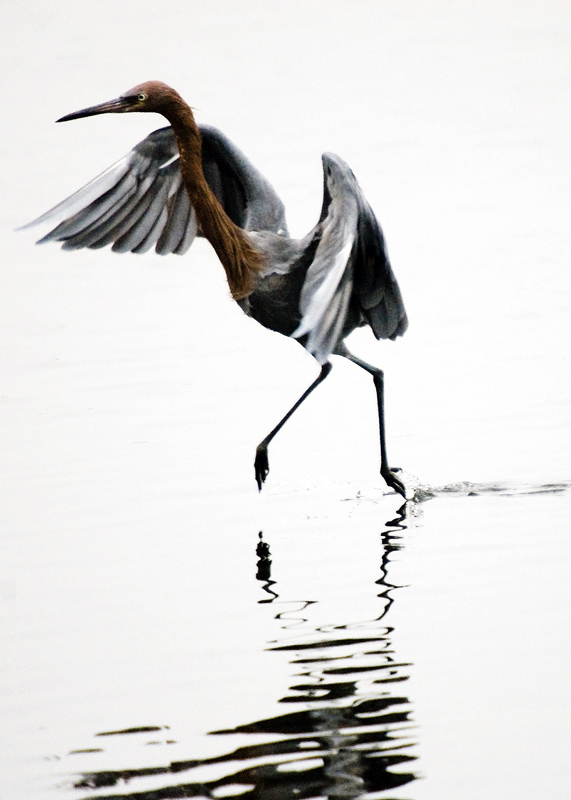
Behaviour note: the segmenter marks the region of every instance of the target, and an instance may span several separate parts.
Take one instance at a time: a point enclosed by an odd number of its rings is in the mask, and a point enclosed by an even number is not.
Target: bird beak
[[[108,113],[120,113],[132,110],[135,104],[134,101],[137,98],[129,97],[119,97],[119,98],[109,101],[71,113],[60,118],[55,122],[61,122],[68,121],[90,116]]]

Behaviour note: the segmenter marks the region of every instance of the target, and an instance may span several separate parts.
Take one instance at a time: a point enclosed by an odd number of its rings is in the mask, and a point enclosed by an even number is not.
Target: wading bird
[[[143,253],[154,245],[157,254],[185,253],[197,234],[209,240],[224,268],[232,295],[244,312],[268,328],[298,340],[319,362],[321,373],[255,450],[255,477],[260,491],[269,472],[268,445],[292,414],[331,371],[330,355],[344,356],[373,377],[377,398],[380,440],[381,475],[389,486],[406,498],[404,484],[389,466],[386,450],[383,372],[350,353],[343,341],[358,326],[369,325],[377,339],[393,339],[405,333],[408,323],[401,294],[389,261],[383,233],[350,168],[335,154],[323,154],[324,194],[320,220],[306,236],[298,241],[288,236],[283,205],[270,184],[220,131],[210,126],[197,126],[191,109],[175,90],[160,82],[150,81],[134,87],[119,98],[63,116],[58,122],[107,113],[157,112],[171,124],[150,134],[127,155],[82,189],[31,223],[60,223],[39,242],[62,241],[64,249],[99,248],[111,243],[113,251]]]

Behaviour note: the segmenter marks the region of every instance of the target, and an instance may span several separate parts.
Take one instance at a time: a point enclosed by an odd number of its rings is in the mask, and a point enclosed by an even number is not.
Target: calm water
[[[0,203],[1,293],[0,611],[1,795],[19,798],[303,797],[468,800],[569,797],[571,492],[569,342],[570,162],[568,152],[571,12],[564,2],[491,3],[265,2],[102,2],[85,8],[59,0],[43,9],[25,0],[2,7],[5,116],[0,153],[6,190]],[[55,127],[53,119],[151,78],[167,80],[197,108],[198,119],[222,127],[271,179],[286,203],[291,230],[301,236],[314,223],[321,203],[321,151],[333,150],[349,161],[382,222],[412,324],[402,342],[378,344],[362,330],[354,335],[353,350],[386,369],[389,459],[402,468],[412,498],[405,504],[379,484],[373,385],[350,364],[336,363],[331,376],[271,445],[269,482],[259,497],[253,478],[254,447],[316,375],[315,363],[294,343],[259,328],[231,303],[216,259],[202,241],[182,260],[61,251],[56,247],[34,247],[32,234],[12,232],[101,171],[162,122],[151,117],[100,118]]]

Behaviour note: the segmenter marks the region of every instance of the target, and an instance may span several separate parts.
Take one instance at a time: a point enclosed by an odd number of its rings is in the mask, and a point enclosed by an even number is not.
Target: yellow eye
[[[148,96],[146,93],[142,92],[138,94],[137,98],[140,103],[141,103],[145,102],[148,98]]]

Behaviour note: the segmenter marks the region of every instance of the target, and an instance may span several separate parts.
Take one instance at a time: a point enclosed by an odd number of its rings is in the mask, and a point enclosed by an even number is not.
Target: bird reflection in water
[[[256,742],[208,759],[181,761],[162,767],[85,774],[75,784],[76,789],[100,789],[138,778],[187,773],[206,765],[242,762],[244,767],[209,781],[193,782],[190,774],[183,783],[130,793],[97,795],[100,800],[135,797],[139,800],[159,800],[176,797],[249,798],[257,800],[282,800],[321,797],[345,800],[376,795],[388,800],[391,791],[415,780],[409,764],[417,757],[410,751],[414,744],[410,702],[400,689],[408,679],[407,664],[396,659],[391,643],[392,628],[386,626],[385,618],[394,599],[391,592],[399,588],[388,581],[388,566],[392,552],[400,548],[400,536],[405,526],[404,505],[397,518],[387,523],[381,535],[383,548],[378,584],[382,610],[376,620],[310,628],[305,613],[315,601],[287,602],[275,617],[289,633],[267,649],[291,653],[295,681],[281,703],[304,708],[210,734],[222,737],[249,734],[256,735]],[[267,595],[259,603],[274,603],[278,609],[282,604],[271,576],[271,551],[260,532],[257,547],[257,577]],[[296,632],[291,635],[294,615]]]

